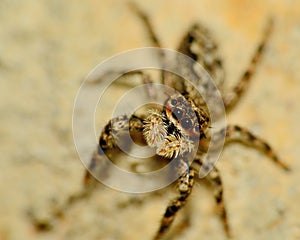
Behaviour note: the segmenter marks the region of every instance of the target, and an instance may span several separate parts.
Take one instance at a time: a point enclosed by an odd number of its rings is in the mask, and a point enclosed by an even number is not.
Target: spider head
[[[209,125],[209,118],[207,113],[203,110],[196,107],[191,100],[187,100],[183,95],[175,94],[169,97],[165,102],[164,107],[162,111],[155,110],[151,110],[149,116],[145,119],[144,136],[149,146],[157,148],[157,154],[169,158],[175,157],[184,153],[193,151],[193,150],[200,140],[206,137],[206,132]]]
[[[202,109],[197,108],[192,101],[187,100],[184,96],[175,94],[169,97],[165,103],[164,110],[166,116],[170,123],[174,125],[180,133],[180,134],[185,136],[194,141],[204,137],[209,124],[209,118],[207,113]]]

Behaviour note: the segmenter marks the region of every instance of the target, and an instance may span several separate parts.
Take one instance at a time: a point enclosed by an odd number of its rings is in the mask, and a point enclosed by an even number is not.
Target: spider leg
[[[240,97],[248,86],[248,84],[256,69],[258,63],[261,58],[262,54],[265,49],[267,42],[268,41],[273,28],[273,21],[274,20],[270,19],[264,32],[263,35],[262,39],[258,45],[253,55],[247,68],[244,72],[239,80],[232,90],[227,94],[224,97],[224,104],[227,111],[229,110],[236,104]]]
[[[109,78],[113,79],[114,78],[118,76],[124,76],[128,77],[136,75],[139,75],[142,79],[142,83],[146,85],[146,89],[147,93],[151,100],[156,99],[156,91],[151,84],[154,82],[149,74],[146,73],[142,71],[138,70],[133,71],[129,71],[129,73],[126,69],[120,70],[122,69],[118,70],[108,70],[103,74],[93,78],[94,79],[89,79],[88,84],[97,84],[103,80]],[[118,84],[127,84],[131,86],[131,84],[126,81],[125,81],[120,82],[119,80]]]
[[[209,31],[205,27],[200,24],[193,24],[184,36],[179,44],[178,51],[189,57],[195,61],[187,61],[187,59],[178,58],[178,69],[180,72],[188,81],[175,77],[168,79],[168,85],[174,86],[178,91],[186,93],[193,100],[197,107],[206,107],[206,103],[203,99],[203,94],[211,99],[218,96],[217,91],[222,90],[224,78],[224,71],[221,58],[219,54],[217,44],[212,37]],[[210,83],[211,78],[217,88],[216,88]],[[196,61],[199,64],[195,64]],[[202,90],[204,92],[198,92]]]
[[[136,4],[130,1],[128,3],[130,7],[137,15],[141,20],[145,27],[152,42],[155,47],[161,48],[161,45],[159,40],[157,36],[154,31],[154,29],[149,19],[148,15],[141,10]]]
[[[151,78],[150,75],[142,71],[137,70],[132,72],[132,75],[134,75],[136,74],[141,76],[142,78],[143,83],[146,84],[147,93],[151,100],[153,100],[157,99],[157,92],[151,84],[155,83],[154,82]]]
[[[96,186],[96,181],[90,172],[100,174],[105,174],[108,167],[102,164],[105,153],[116,146],[115,137],[120,133],[124,131],[129,130],[130,132],[135,131],[142,132],[143,126],[142,119],[134,115],[124,115],[110,120],[105,127],[100,137],[99,141],[98,150],[94,152],[91,162],[88,169],[85,174],[84,181],[84,188],[79,192],[72,195],[68,197],[65,203],[61,206],[54,208],[50,217],[49,220],[39,219],[33,213],[29,213],[29,216],[35,227],[38,229],[46,230],[52,227],[55,221],[60,218],[63,217],[65,212],[74,204],[90,196]]]
[[[153,83],[153,81],[150,76],[151,75],[144,73],[146,72],[135,70],[137,71],[133,71],[132,74],[137,74],[141,76],[144,84],[146,84],[147,92],[147,93],[151,100],[157,99],[157,92],[153,87],[151,84]]]
[[[215,167],[213,167],[209,174],[208,173],[207,178],[214,188],[214,195],[219,211],[221,219],[223,224],[224,230],[225,231],[228,238],[232,237],[231,236],[231,233],[228,221],[227,213],[224,202],[223,195],[223,186],[221,177],[219,172],[217,168]]]
[[[215,83],[217,87],[222,88],[223,83],[224,79],[224,71],[222,63],[222,59],[220,57],[218,52],[218,48],[217,44],[211,35],[207,28],[202,25],[197,23],[197,24],[192,25],[182,39],[178,47],[178,51],[188,56],[201,65],[211,76]],[[203,82],[202,76],[198,76],[196,84],[202,84]],[[193,66],[189,66],[190,71],[194,71]]]
[[[116,141],[116,137],[123,132],[128,131],[130,132],[135,131],[142,132],[143,128],[143,124],[142,119],[134,115],[123,115],[110,120],[107,124],[101,134],[99,139],[99,143],[97,149],[94,153],[87,171],[84,178],[84,185],[86,186],[90,184],[93,178],[91,174],[97,172],[97,174],[105,174],[106,170],[107,170],[106,166],[102,166],[102,161],[105,156],[106,152],[113,149],[117,146]],[[98,173],[98,168],[100,168],[100,173]]]
[[[178,180],[179,184],[178,187],[179,195],[175,199],[171,201],[166,209],[159,228],[154,238],[154,240],[158,240],[159,239],[163,236],[170,226],[175,218],[176,215],[179,210],[185,205],[186,201],[192,190],[192,188],[194,184],[194,173],[195,175],[194,169],[190,168],[188,168]]]
[[[136,14],[141,20],[144,26],[153,45],[158,48],[162,48],[162,46],[157,35],[154,30],[154,28],[147,14],[140,9],[136,4],[130,1],[128,3],[130,7]],[[165,79],[167,78],[167,72],[162,69],[164,69],[164,65],[166,64],[164,60],[164,53],[160,51],[159,58],[162,60],[161,65],[162,63],[160,81],[161,83],[165,83]]]
[[[257,149],[262,151],[264,153],[271,159],[272,159],[274,163],[283,169],[287,171],[291,170],[290,169],[286,164],[282,162],[268,143],[264,140],[256,136],[248,130],[245,128],[241,127],[237,125],[228,125],[225,129],[221,130],[220,133],[222,135],[226,134],[225,144],[226,143],[227,143],[235,141],[243,143],[251,147],[253,147]]]

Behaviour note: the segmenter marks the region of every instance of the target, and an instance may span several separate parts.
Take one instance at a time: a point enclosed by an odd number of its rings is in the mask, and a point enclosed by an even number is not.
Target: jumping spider
[[[182,171],[178,179],[178,196],[170,202],[166,209],[157,232],[153,239],[160,239],[170,227],[178,211],[185,205],[194,185],[195,177],[200,166],[204,164],[201,157],[207,148],[207,142],[210,138],[210,130],[211,125],[210,118],[205,104],[199,95],[195,94],[192,86],[188,84],[183,80],[177,78],[173,79],[167,78],[168,74],[163,73],[162,82],[176,89],[180,94],[170,95],[166,100],[163,109],[150,109],[148,116],[128,115],[119,116],[109,121],[100,135],[98,148],[94,153],[83,182],[87,188],[94,178],[91,174],[101,162],[106,153],[117,147],[114,136],[116,134],[120,134],[124,131],[137,132],[142,135],[147,145],[156,149],[156,154],[168,160],[177,159],[178,163],[178,171]],[[186,33],[179,44],[178,51],[186,55],[201,64],[211,76],[218,88],[222,88],[224,76],[221,58],[218,56],[217,45],[206,28],[199,24],[194,24]],[[270,21],[264,33],[261,41],[251,59],[248,67],[232,90],[222,96],[226,112],[232,109],[246,89],[249,81],[253,74],[264,49],[272,28],[272,22]],[[262,151],[276,164],[284,170],[290,170],[285,164],[281,162],[268,143],[253,134],[245,128],[237,125],[228,125],[218,133],[225,135],[225,143],[233,141],[241,142]],[[217,205],[220,211],[220,216],[223,223],[225,233],[230,237],[231,233],[227,218],[227,214],[223,197],[223,187],[221,177],[217,168],[213,166],[206,178],[211,182],[215,189],[214,194]],[[161,47],[161,45],[146,14],[132,4],[132,8],[142,21],[155,47]],[[191,164],[188,162],[187,155],[195,145],[200,148]],[[200,74],[193,82],[197,85],[203,85],[203,79]],[[141,76],[145,82],[149,82],[148,76],[142,72],[134,72]],[[182,66],[188,68],[187,71],[193,71],[193,66]]]
[[[170,202],[166,209],[159,228],[154,239],[160,239],[165,233],[173,221],[177,213],[185,204],[192,190],[194,183],[194,177],[198,168],[204,164],[201,158],[202,151],[207,148],[206,144],[209,139],[210,117],[204,103],[200,96],[194,93],[193,87],[181,79],[170,79],[167,74],[163,74],[162,82],[175,88],[180,94],[175,94],[168,97],[162,110],[152,109],[147,117],[134,115],[124,115],[111,120],[105,127],[100,137],[98,149],[100,147],[102,151],[95,151],[89,169],[86,173],[85,180],[85,184],[89,184],[92,178],[90,171],[96,168],[103,156],[107,151],[116,147],[113,135],[113,132],[121,132],[125,130],[133,131],[142,133],[147,145],[156,149],[156,154],[167,159],[177,158],[178,162],[178,170],[182,170],[182,166],[190,165],[180,176],[178,180],[178,196]],[[217,52],[217,46],[206,28],[198,24],[194,24],[187,32],[184,36],[177,50],[203,65],[206,70],[212,77],[216,85],[221,89],[224,76],[223,71],[222,62]],[[233,141],[238,141],[260,150],[267,154],[273,162],[285,170],[289,170],[288,166],[281,162],[268,143],[262,139],[254,135],[248,130],[243,127],[235,125],[229,125],[224,129],[219,130],[221,134],[225,135],[225,143]],[[272,27],[272,22],[270,21],[264,33],[263,37],[252,58],[248,67],[239,80],[231,92],[227,93],[222,96],[224,102],[225,110],[228,111],[235,105],[246,88],[249,81],[255,70],[257,63],[261,56],[264,49]],[[223,199],[223,190],[222,181],[218,170],[214,165],[206,178],[214,185],[215,189],[214,195],[218,206],[220,210],[220,214],[227,237],[231,236],[230,228],[228,223],[226,210]],[[154,32],[148,17],[138,8],[132,4],[132,8],[142,20],[155,46],[160,47],[160,43]],[[191,165],[188,163],[187,156],[195,144],[202,150],[198,151]],[[200,74],[195,81],[193,80],[195,84],[203,84],[203,78]],[[149,78],[143,72],[138,72],[143,78],[145,82],[149,82]],[[193,66],[183,66],[188,71],[193,71]]]

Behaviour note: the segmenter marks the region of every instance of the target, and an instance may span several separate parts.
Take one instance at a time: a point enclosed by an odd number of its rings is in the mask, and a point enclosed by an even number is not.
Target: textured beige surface
[[[1,0],[0,5],[0,110],[1,116],[0,135],[1,139],[0,184],[0,240],[39,239],[96,239],[151,239],[166,205],[173,193],[170,189],[161,196],[147,198],[143,204],[131,205],[125,208],[117,207],[129,199],[128,195],[100,186],[91,198],[74,205],[68,210],[64,219],[57,222],[51,231],[40,233],[35,230],[29,220],[27,212],[34,212],[38,217],[47,219],[51,206],[63,203],[69,194],[79,191],[84,169],[77,155],[72,138],[72,110],[74,98],[83,78],[95,65],[116,53],[133,48],[149,46],[149,40],[136,16],[129,10],[125,2],[120,0],[104,1],[89,0],[83,1],[35,0]],[[269,141],[293,170],[289,175],[271,164],[269,160],[257,151],[238,145],[231,145],[225,150],[219,165],[224,181],[229,217],[235,239],[270,239],[274,240],[289,239],[300,239],[300,164],[299,157],[300,127],[300,109],[299,105],[300,87],[299,77],[300,31],[300,2],[295,0],[241,1],[237,0],[219,1],[203,0],[155,1],[139,1],[141,8],[149,14],[165,47],[175,48],[182,34],[192,22],[201,21],[211,29],[220,46],[220,51],[224,59],[228,85],[233,84],[244,68],[259,38],[263,26],[268,16],[275,16],[275,28],[266,52],[249,90],[235,110],[228,117],[228,121],[246,126]],[[192,195],[187,209],[191,212],[190,227],[175,239],[226,239],[222,230],[222,226],[216,213],[212,190],[204,184],[197,184]]]

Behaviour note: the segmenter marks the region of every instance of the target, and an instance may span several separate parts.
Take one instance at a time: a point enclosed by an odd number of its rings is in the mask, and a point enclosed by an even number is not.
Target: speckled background
[[[64,218],[56,222],[53,228],[45,232],[40,232],[32,226],[28,214],[33,212],[38,218],[47,219],[54,205],[63,203],[69,195],[80,190],[84,169],[75,149],[72,136],[72,109],[75,96],[84,77],[96,64],[121,51],[151,45],[141,23],[128,7],[125,1],[117,0],[60,1],[56,0],[0,0],[0,110],[1,116],[0,135],[1,139],[0,184],[0,240],[39,239],[105,240],[122,239],[151,239],[166,205],[175,192],[170,189],[159,196],[147,197],[143,203],[120,208],[122,204],[130,199],[129,195],[100,185],[91,197],[75,204],[67,211]],[[220,50],[225,62],[227,87],[232,86],[244,69],[261,35],[262,30],[268,16],[275,17],[275,27],[266,51],[249,89],[241,101],[228,117],[228,122],[242,124],[267,139],[293,171],[289,174],[284,173],[259,152],[239,145],[228,146],[218,164],[224,180],[226,201],[229,213],[229,220],[235,239],[270,239],[274,240],[291,239],[300,239],[300,166],[299,155],[300,129],[299,125],[300,117],[299,97],[300,93],[299,71],[300,67],[300,2],[296,0],[234,0],[218,1],[214,0],[162,1],[138,1],[139,6],[149,14],[164,47],[175,48],[181,36],[192,22],[200,21],[210,28],[220,46]],[[211,188],[200,182],[194,189],[187,208],[190,213],[189,227],[180,235],[173,231],[172,239],[226,239],[216,209]],[[107,121],[104,112],[102,121]],[[104,107],[110,108],[109,102]]]

